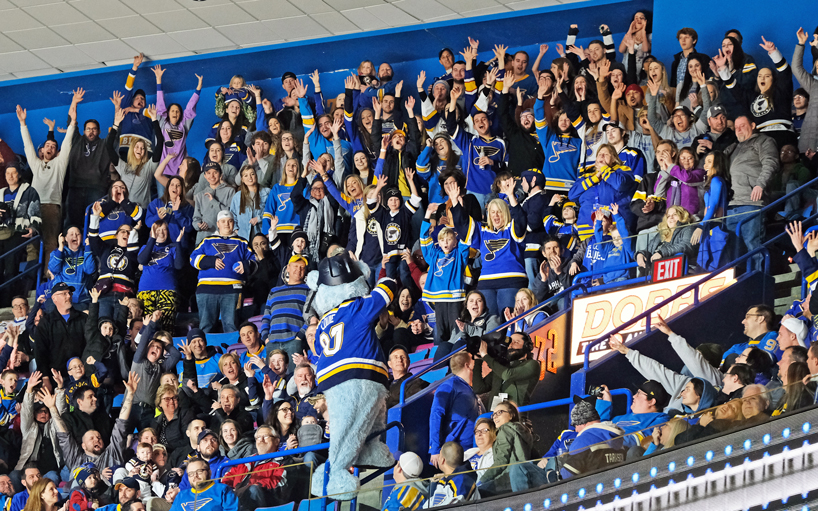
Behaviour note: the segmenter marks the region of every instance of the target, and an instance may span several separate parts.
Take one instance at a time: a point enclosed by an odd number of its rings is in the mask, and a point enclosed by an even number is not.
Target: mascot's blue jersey
[[[383,352],[373,326],[379,315],[394,298],[397,287],[394,280],[386,278],[381,280],[368,296],[345,301],[324,315],[317,328],[315,350],[320,357],[317,364],[318,393],[350,379],[364,379],[388,384],[388,371]]]

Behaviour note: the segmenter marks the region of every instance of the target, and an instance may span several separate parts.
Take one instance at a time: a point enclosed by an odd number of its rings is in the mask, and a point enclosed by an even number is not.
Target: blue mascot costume
[[[385,429],[388,374],[386,360],[375,332],[375,324],[380,314],[392,300],[396,292],[396,282],[391,279],[382,279],[370,293],[367,281],[370,272],[366,264],[353,260],[347,252],[320,261],[318,269],[307,276],[307,284],[315,292],[312,305],[321,317],[315,336],[315,349],[320,358],[317,363],[317,390],[325,395],[331,435],[328,461],[330,466],[327,494],[338,500],[351,500],[360,486],[358,479],[347,470],[351,467],[391,467],[396,463],[387,446],[377,437],[367,442],[367,436]],[[324,465],[313,473],[312,492],[316,495],[323,495]]]

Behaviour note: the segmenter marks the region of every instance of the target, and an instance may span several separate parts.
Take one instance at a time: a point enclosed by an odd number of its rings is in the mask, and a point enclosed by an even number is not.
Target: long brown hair
[[[239,212],[244,213],[248,207],[256,210],[261,209],[261,201],[260,197],[261,187],[258,182],[258,177],[256,174],[256,187],[257,189],[255,195],[251,195],[250,189],[248,187],[243,181],[243,175],[245,171],[249,170],[255,173],[255,169],[250,166],[246,166],[241,171],[239,191],[240,191],[240,197]]]
[[[162,198],[163,203],[167,204],[170,200],[169,193],[169,188],[171,183],[175,180],[179,181],[181,189],[180,196],[180,200],[185,200],[186,191],[187,189],[185,180],[181,177],[177,175],[169,177],[167,185],[165,188]],[[188,168],[188,176],[190,169],[190,165]]]
[[[48,484],[55,484],[50,478],[41,478],[33,484],[32,488],[29,489],[29,497],[23,511],[45,511],[45,504],[42,498],[42,494],[46,491]]]
[[[787,372],[787,384],[784,404],[786,407],[785,411],[789,412],[798,409],[801,404],[804,394],[808,391],[802,381],[804,377],[811,374],[807,364],[803,362],[797,361],[791,363]]]

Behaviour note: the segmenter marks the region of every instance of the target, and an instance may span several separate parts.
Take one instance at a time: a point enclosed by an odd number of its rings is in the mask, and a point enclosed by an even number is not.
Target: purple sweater
[[[162,155],[163,160],[168,154],[176,154],[176,156],[168,162],[163,174],[167,176],[173,176],[178,175],[178,169],[183,159],[187,156],[186,147],[187,138],[196,115],[196,108],[200,95],[200,91],[196,90],[192,95],[183,113],[182,118],[178,126],[174,126],[169,122],[164,98],[164,94],[161,88],[161,84],[157,84],[157,115],[165,140],[165,144]],[[170,141],[173,145],[167,146]]]
[[[675,164],[669,171],[660,171],[660,172],[654,187],[654,192],[665,197],[666,201],[668,207],[675,205],[683,206],[690,214],[699,214],[703,208],[699,196],[699,185],[704,182],[706,173],[703,169],[698,169],[686,170]]]

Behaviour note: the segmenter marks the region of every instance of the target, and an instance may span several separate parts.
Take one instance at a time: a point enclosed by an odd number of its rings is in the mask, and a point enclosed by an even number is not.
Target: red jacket
[[[225,475],[223,479],[224,483],[234,488],[240,486],[245,480],[251,485],[258,485],[268,490],[271,490],[286,483],[285,469],[279,468],[280,464],[272,460],[250,463],[233,466]]]

